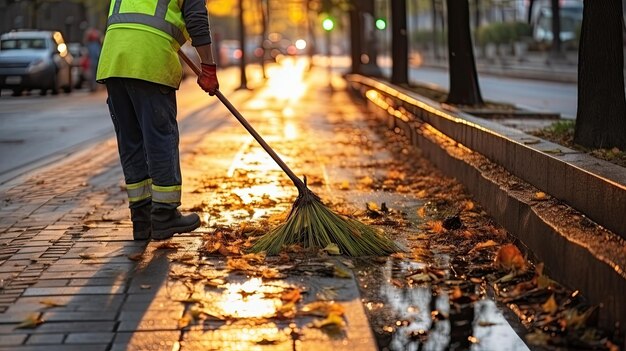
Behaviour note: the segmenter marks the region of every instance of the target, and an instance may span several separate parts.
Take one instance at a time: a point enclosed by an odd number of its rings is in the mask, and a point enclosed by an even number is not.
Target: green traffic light
[[[326,18],[322,21],[322,25],[323,29],[327,31],[331,31],[334,27],[334,21],[330,18]]]
[[[380,30],[384,30],[386,27],[386,21],[383,19],[377,19],[375,23],[376,28]]]

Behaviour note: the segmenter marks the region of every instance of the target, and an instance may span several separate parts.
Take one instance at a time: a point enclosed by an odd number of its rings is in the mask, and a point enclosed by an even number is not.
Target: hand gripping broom
[[[294,244],[299,244],[306,248],[324,248],[333,243],[337,245],[341,253],[350,256],[380,256],[396,252],[400,250],[396,243],[378,231],[354,219],[334,213],[323,204],[318,196],[308,189],[306,182],[299,179],[240,113],[220,91],[216,91],[216,96],[273,159],[288,176],[297,188],[299,193],[285,222],[261,237],[251,246],[251,251],[256,252],[265,251],[268,255],[277,254],[283,247]],[[200,68],[186,56],[183,52],[179,51],[179,55],[185,62],[197,75],[201,74]]]

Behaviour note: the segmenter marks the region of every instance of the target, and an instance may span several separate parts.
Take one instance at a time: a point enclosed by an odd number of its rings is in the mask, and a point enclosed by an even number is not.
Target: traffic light
[[[386,23],[385,19],[379,18],[375,20],[375,25],[378,30],[382,30],[386,29]]]
[[[331,31],[334,27],[334,22],[332,18],[331,17],[327,17],[323,19],[322,24],[322,28],[327,31]]]

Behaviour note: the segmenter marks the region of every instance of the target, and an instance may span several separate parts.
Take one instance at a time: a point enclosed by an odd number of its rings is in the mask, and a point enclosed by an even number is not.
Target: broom
[[[322,203],[320,198],[309,189],[306,184],[306,177],[302,180],[291,170],[222,93],[218,90],[215,94],[224,105],[237,119],[289,177],[298,190],[298,195],[285,222],[258,239],[251,248],[252,253],[265,251],[269,255],[277,254],[286,246],[298,244],[306,248],[326,248],[333,244],[338,246],[340,253],[350,256],[380,256],[389,254],[400,250],[396,243],[377,230],[364,224],[359,221],[333,212]],[[179,54],[185,63],[198,75],[202,74],[200,68],[180,50]]]

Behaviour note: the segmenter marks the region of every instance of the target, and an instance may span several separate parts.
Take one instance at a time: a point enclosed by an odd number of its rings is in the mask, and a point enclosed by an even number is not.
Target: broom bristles
[[[318,196],[307,189],[305,193],[300,195],[294,203],[286,222],[259,238],[251,248],[253,252],[265,252],[270,255],[278,254],[285,246],[298,244],[306,248],[324,248],[333,243],[339,247],[341,253],[350,256],[381,256],[400,251],[400,249],[394,241],[388,238],[377,230],[357,220],[340,215],[333,212],[323,204]]]

